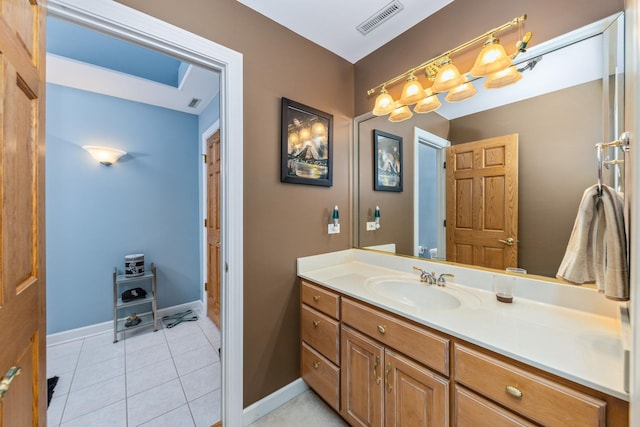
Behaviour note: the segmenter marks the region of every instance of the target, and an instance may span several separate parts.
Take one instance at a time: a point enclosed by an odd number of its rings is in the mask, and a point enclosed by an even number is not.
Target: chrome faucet
[[[444,287],[446,284],[446,278],[451,278],[456,277],[452,274],[446,273],[444,273],[439,276],[436,283],[438,287],[439,286]]]
[[[426,283],[430,285],[436,284],[437,280],[434,272],[429,273],[429,272],[418,267],[413,267],[414,270],[420,271],[420,281]]]

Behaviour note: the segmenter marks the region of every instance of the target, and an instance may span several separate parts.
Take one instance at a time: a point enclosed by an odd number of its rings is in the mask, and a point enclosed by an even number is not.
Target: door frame
[[[222,397],[221,419],[225,425],[243,425],[243,230],[243,58],[241,54],[207,39],[128,7],[111,0],[48,0],[48,14],[143,46],[220,72],[220,104],[221,152],[221,220],[222,260],[221,264],[222,336],[224,347],[222,354]]]
[[[419,145],[426,145],[437,150],[436,157],[437,164],[443,164],[446,160],[446,148],[452,145],[449,141],[415,126],[414,131],[414,193],[413,197],[414,201],[414,256],[420,256],[419,249],[420,242],[419,225],[420,221],[419,208]],[[438,224],[443,224],[446,217],[446,172],[443,166],[439,171],[436,182],[438,206],[440,207],[437,212],[436,220]],[[439,226],[437,234],[438,250],[438,254],[446,254],[446,228]]]

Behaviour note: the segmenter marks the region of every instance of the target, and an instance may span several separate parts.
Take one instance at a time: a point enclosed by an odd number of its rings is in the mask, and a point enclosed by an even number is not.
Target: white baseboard
[[[46,341],[48,346],[60,344],[67,342],[85,338],[96,335],[108,332],[113,332],[113,321],[104,322],[74,329],[47,335]],[[201,300],[191,302],[165,308],[158,309],[158,318],[178,312],[185,311],[189,309],[196,311],[198,313],[204,313],[204,308]]]
[[[267,414],[281,406],[302,393],[310,389],[301,377],[255,403],[243,409],[243,426],[247,426]]]

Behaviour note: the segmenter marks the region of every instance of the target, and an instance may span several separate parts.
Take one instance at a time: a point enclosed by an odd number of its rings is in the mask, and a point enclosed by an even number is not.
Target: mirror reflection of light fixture
[[[466,82],[459,86],[449,91],[449,92],[445,98],[446,101],[451,102],[457,102],[465,100],[471,97],[477,93],[477,91],[471,82]]]
[[[434,95],[429,88],[427,91],[427,97],[418,102],[412,110],[416,113],[428,113],[437,110],[441,105],[441,103],[435,94]]]
[[[368,96],[378,92],[372,114],[376,116],[389,115],[389,121],[396,122],[406,120],[414,114],[406,106],[416,104],[412,111],[419,113],[427,113],[435,110],[440,106],[440,102],[433,93],[449,92],[445,98],[449,102],[458,102],[473,96],[477,91],[470,82],[481,77],[488,76],[484,87],[496,88],[517,82],[522,77],[517,75],[519,70],[512,70],[512,60],[519,54],[524,52],[533,33],[527,32],[516,44],[516,51],[509,56],[495,35],[517,25],[522,28],[522,24],[526,19],[526,15],[522,15],[473,39],[439,55],[367,91]],[[484,46],[469,73],[471,77],[467,80],[467,73],[461,73],[451,60],[452,55],[484,41]],[[396,102],[387,91],[386,87],[405,81],[400,99]],[[422,70],[432,85],[425,90],[416,77],[416,73]]]
[[[390,115],[389,117],[389,121],[394,122],[401,122],[411,118],[413,114],[410,109],[406,106],[400,105],[396,105],[396,107]]]
[[[517,82],[522,78],[522,74],[517,70],[515,66],[511,66],[503,70],[489,75],[484,83],[484,87],[490,89],[498,88],[512,84]]]
[[[126,152],[118,149],[108,147],[98,146],[82,146],[83,149],[90,153],[93,158],[102,164],[108,166],[118,161],[120,157],[127,154]]]

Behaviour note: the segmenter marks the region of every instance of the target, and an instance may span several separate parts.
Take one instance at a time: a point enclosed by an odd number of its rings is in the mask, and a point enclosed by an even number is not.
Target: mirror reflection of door
[[[452,146],[447,149],[447,202],[447,260],[467,264],[503,270],[507,267],[518,267],[518,134],[513,134]]]
[[[414,211],[414,255],[425,258],[444,259],[446,252],[446,236],[444,222],[446,213],[445,206],[446,181],[444,165],[446,158],[446,147],[450,146],[450,142],[429,132],[415,127],[415,148],[414,157],[416,164],[415,171],[414,198],[415,202]]]

